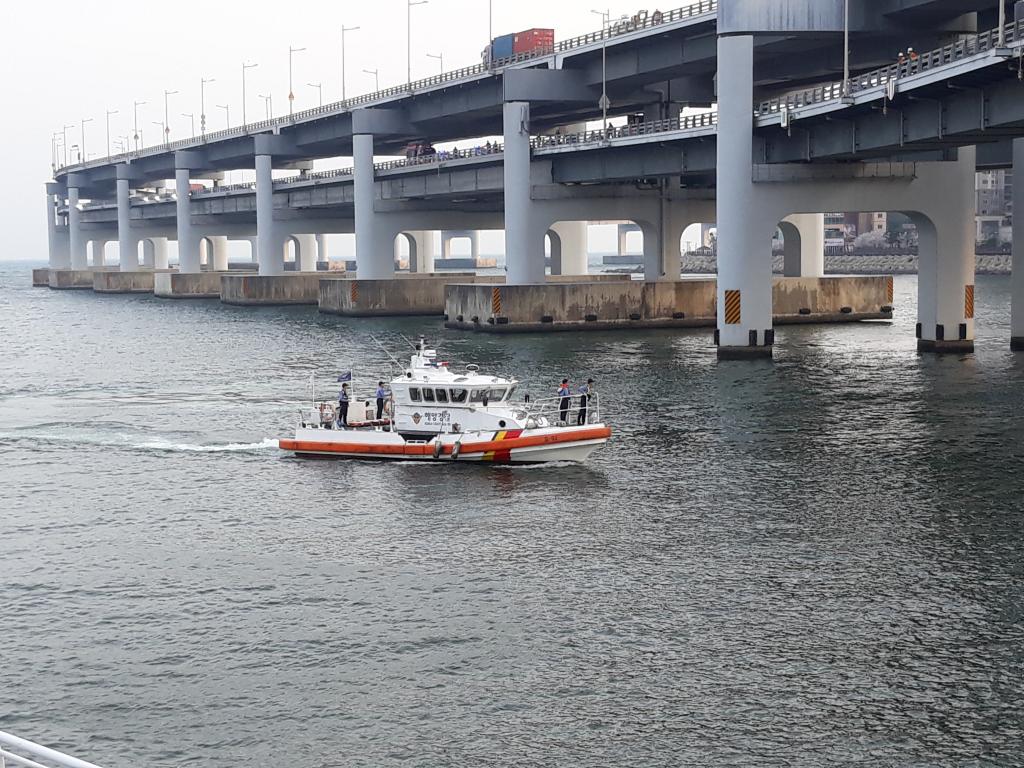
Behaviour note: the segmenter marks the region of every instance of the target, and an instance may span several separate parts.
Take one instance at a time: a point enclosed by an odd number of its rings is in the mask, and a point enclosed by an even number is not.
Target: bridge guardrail
[[[55,170],[73,170],[105,165],[141,157],[147,149],[169,151],[180,149],[200,147],[212,141],[256,133],[325,115],[348,111],[352,108],[444,84],[498,71],[528,61],[537,60],[640,30],[716,12],[719,0],[698,0],[692,4],[662,13],[656,22],[654,13],[641,18],[639,13],[628,21],[621,20],[599,31],[557,42],[552,48],[533,51],[497,60],[490,63],[473,65],[423,79],[301,111],[288,116],[250,123],[195,137],[156,145],[95,160],[60,166]]]
[[[755,115],[759,116],[837,100],[845,96],[884,85],[901,78],[938,68],[995,49],[999,38],[999,29],[995,28],[957,41],[948,45],[907,58],[903,61],[851,77],[848,93],[844,94],[842,82],[835,82],[814,88],[792,93],[759,103],[755,108]],[[1024,40],[1024,21],[1008,24],[1004,30],[1004,43],[1008,44]]]

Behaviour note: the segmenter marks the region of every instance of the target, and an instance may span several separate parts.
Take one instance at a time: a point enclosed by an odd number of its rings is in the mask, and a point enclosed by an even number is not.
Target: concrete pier
[[[154,293],[154,273],[150,271],[104,271],[94,273],[93,284],[93,290],[97,293],[111,294]]]
[[[93,287],[95,270],[87,269],[51,269],[48,276],[48,285],[51,289],[60,290],[85,289],[91,290]]]
[[[43,268],[41,269],[32,269],[32,283],[33,287],[49,287],[49,278],[50,268]]]
[[[445,314],[446,288],[454,284],[462,284],[487,286],[504,285],[504,276],[491,276],[434,274],[430,275],[396,275],[394,279],[372,280],[326,278],[321,280],[319,308],[322,313],[356,317],[367,316],[439,316]],[[629,282],[629,275],[595,275],[587,279],[591,282],[610,284]],[[581,279],[573,276],[549,276],[549,283],[569,283]]]
[[[331,278],[322,278],[320,273],[307,273],[272,275],[243,275],[225,274],[220,276],[220,298],[223,303],[237,306],[318,305],[320,298],[320,282]]]
[[[221,274],[214,272],[205,272],[185,274],[174,271],[159,271],[154,274],[154,295],[160,298],[179,299],[219,299],[221,290]]]
[[[715,327],[717,312],[717,281],[713,279],[615,283],[553,283],[542,285],[494,285],[452,284],[446,290],[446,328],[498,333],[541,331],[591,330],[673,327]],[[872,277],[776,278],[773,282],[773,320],[775,324],[822,322],[849,322],[871,319],[892,319],[892,277]]]

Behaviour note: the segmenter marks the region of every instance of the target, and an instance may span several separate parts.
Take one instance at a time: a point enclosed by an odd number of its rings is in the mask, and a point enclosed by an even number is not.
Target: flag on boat
[[[340,382],[352,382],[352,372],[348,371],[343,373],[338,376],[337,381]]]

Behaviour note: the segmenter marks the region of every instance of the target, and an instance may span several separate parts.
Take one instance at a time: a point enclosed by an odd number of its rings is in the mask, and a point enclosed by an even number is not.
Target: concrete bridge
[[[1019,162],[1024,128],[1024,26],[1011,21],[1000,29],[996,0],[853,0],[847,22],[841,0],[788,0],[768,5],[747,0],[707,0],[652,18],[629,22],[562,43],[553,52],[476,67],[279,119],[58,169],[47,191],[51,270],[86,270],[86,243],[118,240],[120,272],[139,272],[139,242],[145,242],[142,268],[166,269],[166,239],[178,240],[179,275],[199,275],[204,250],[213,270],[226,269],[225,237],[254,240],[260,279],[274,280],[285,273],[285,244],[292,243],[300,271],[314,270],[328,233],[356,233],[357,281],[394,279],[394,241],[400,234],[409,239],[415,270],[431,271],[423,231],[505,229],[508,295],[545,284],[544,239],[552,241],[554,274],[584,275],[587,257],[580,222],[597,219],[633,221],[643,232],[645,281],[678,282],[681,232],[691,223],[717,222],[719,277],[714,301],[720,357],[771,355],[773,309],[770,239],[777,226],[784,230],[790,276],[816,279],[823,273],[821,210],[908,212],[920,232],[919,346],[928,351],[973,349],[973,216],[975,167]],[[480,141],[501,136],[486,148],[378,164],[374,156],[394,154],[411,141]],[[635,115],[626,127],[587,132],[586,123],[602,117],[598,103],[606,88],[614,116]],[[1015,279],[1013,337],[1024,344],[1024,279]],[[224,186],[224,171],[254,168],[255,183]],[[313,160],[351,156],[350,167],[313,172]],[[850,77],[843,77],[843,26],[851,35]],[[919,53],[895,64],[891,53],[910,45]],[[492,312],[492,326],[515,325],[515,319]],[[274,179],[273,169],[292,169],[296,175]],[[206,179],[214,186],[194,191],[192,181]],[[174,194],[158,191],[174,177]],[[453,304],[447,314],[468,316]]]

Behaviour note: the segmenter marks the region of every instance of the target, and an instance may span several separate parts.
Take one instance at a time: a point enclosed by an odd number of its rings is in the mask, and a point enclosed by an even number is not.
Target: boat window
[[[447,390],[439,387],[436,391],[436,398],[437,402],[442,403],[448,403],[448,395]]]
[[[487,397],[490,402],[499,402],[503,400],[506,394],[506,388],[495,388],[490,390],[489,391]]]
[[[468,391],[464,389],[451,389],[450,392],[451,403],[462,403],[466,402],[468,395]]]
[[[488,390],[484,389],[473,389],[470,394],[470,402],[475,403],[480,403],[487,396]]]
[[[512,385],[510,389],[508,391],[508,399],[511,400],[512,396],[515,392],[517,388],[517,385]]]
[[[410,387],[409,392],[410,400],[413,402],[420,402],[421,398],[420,389],[416,387]]]
[[[427,388],[423,388],[422,392],[423,400],[426,402],[431,402],[431,403],[435,401],[434,393],[433,389]]]

